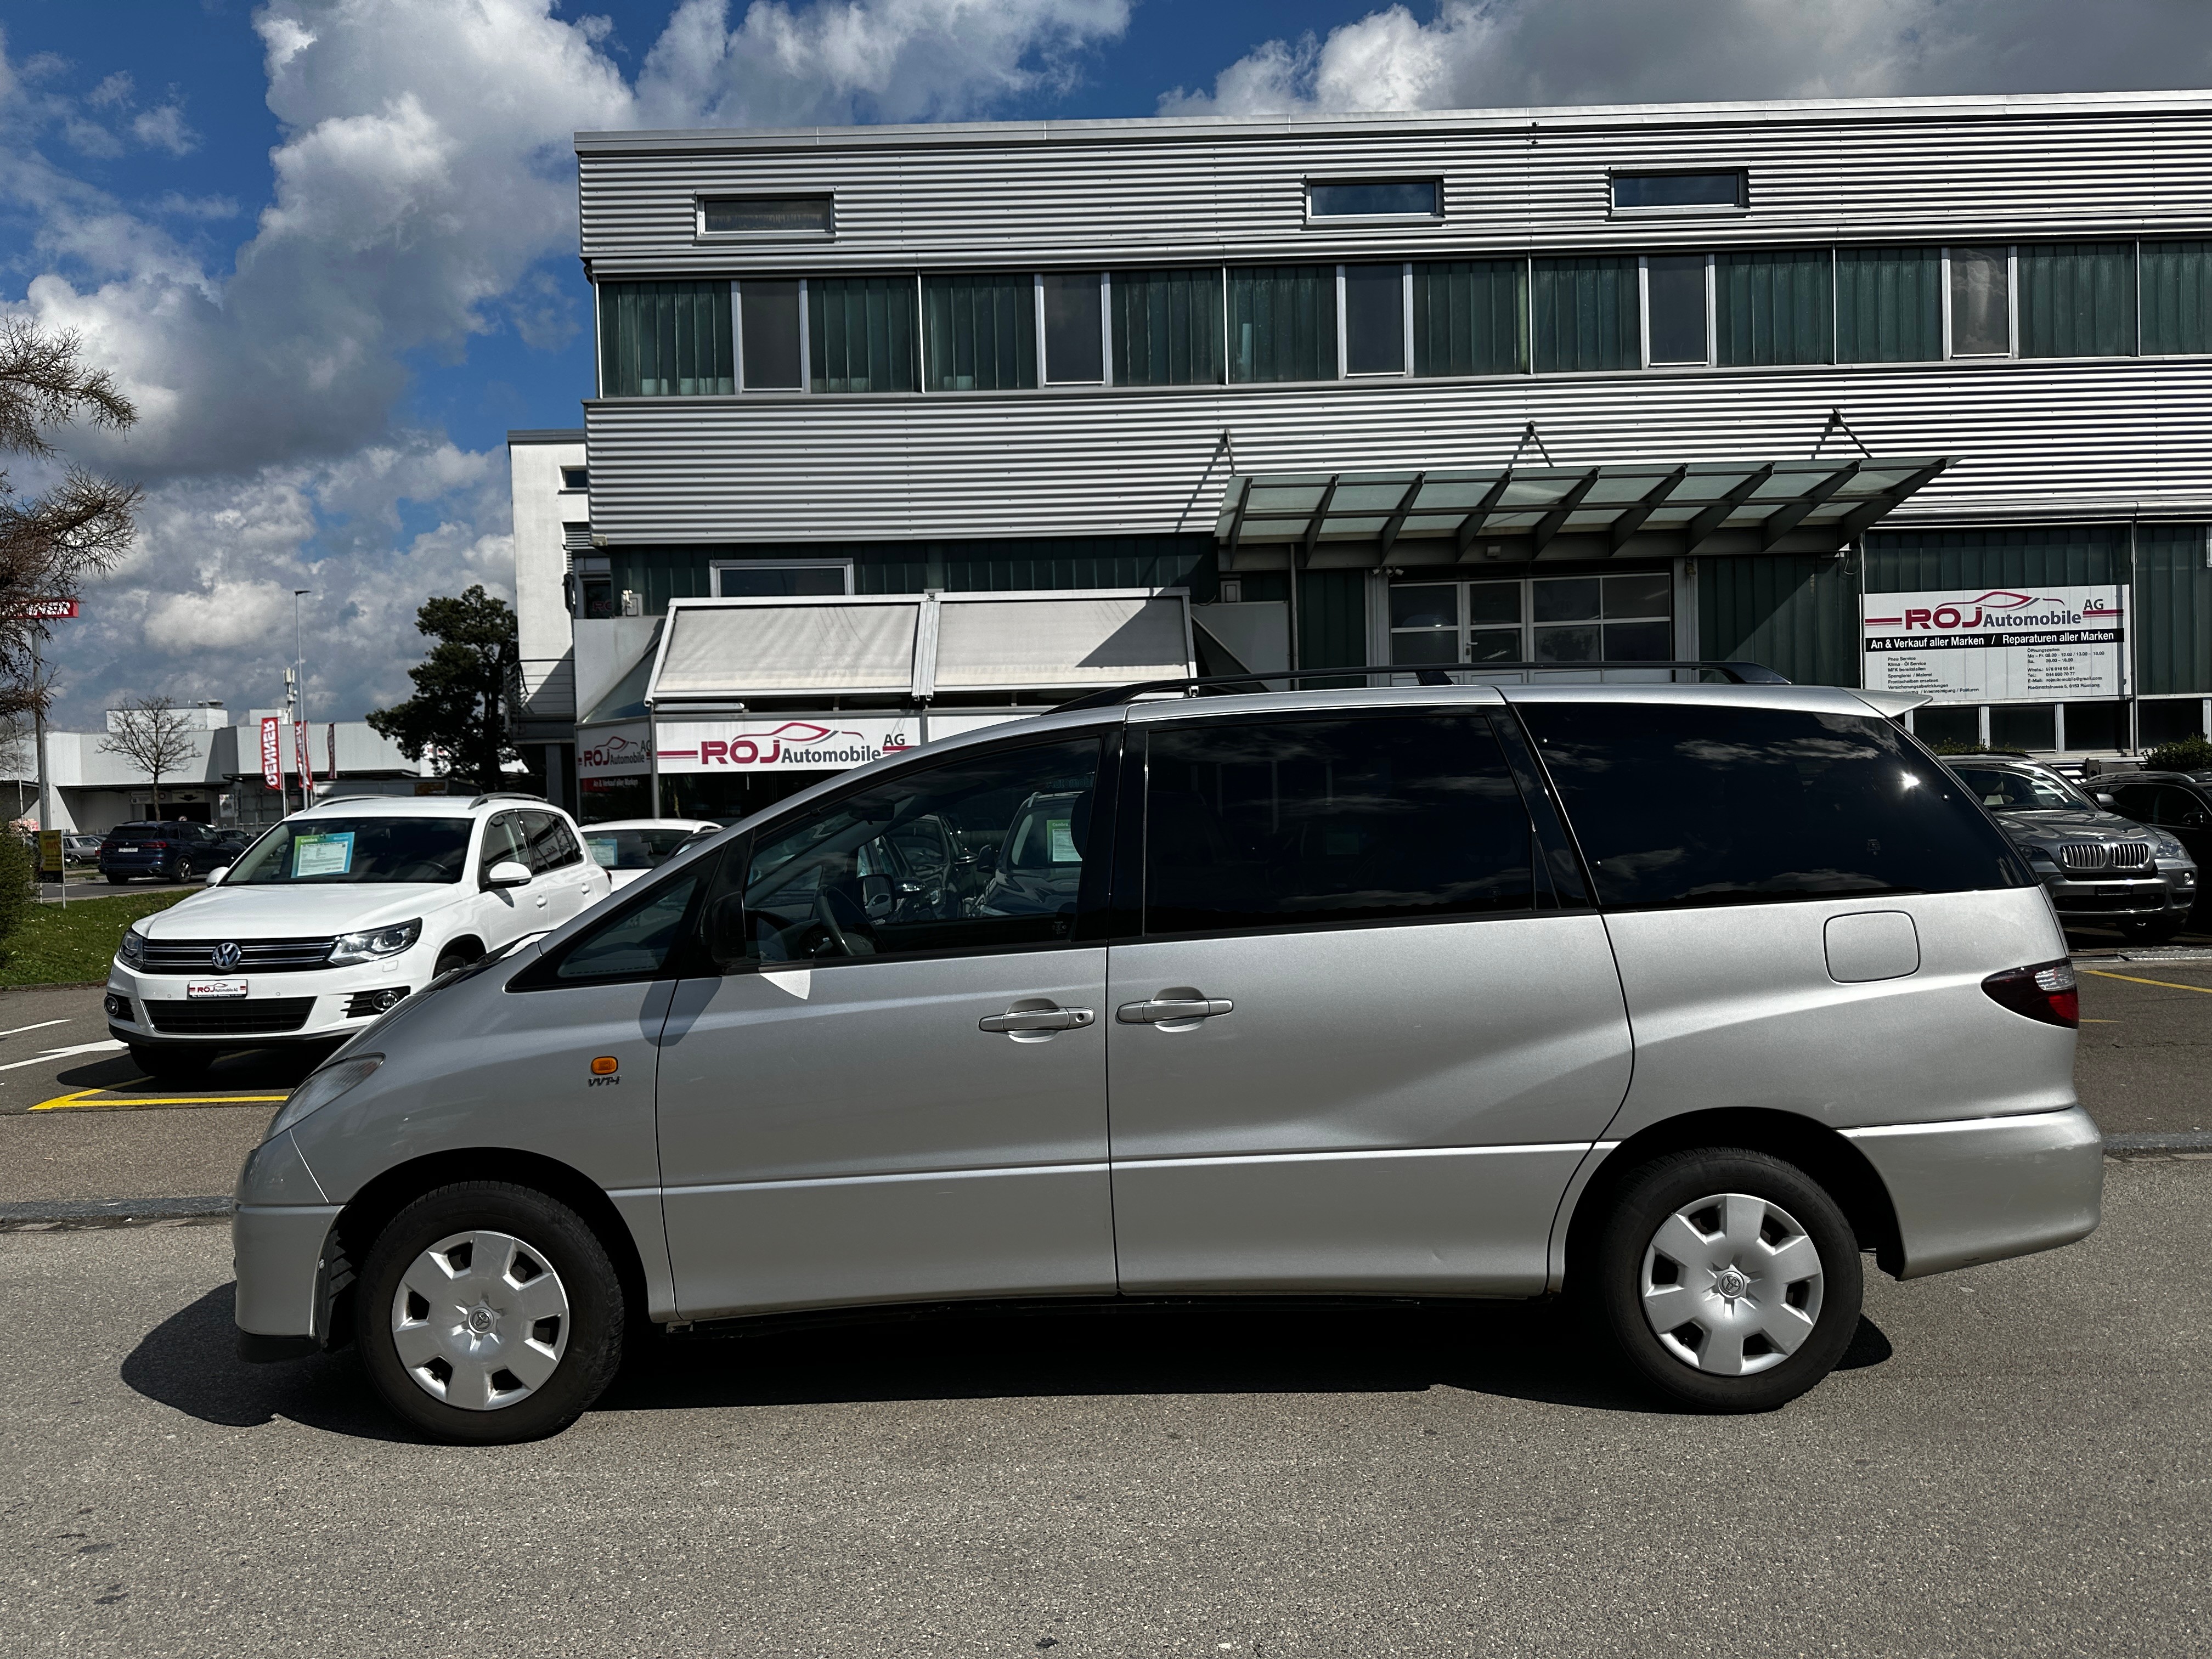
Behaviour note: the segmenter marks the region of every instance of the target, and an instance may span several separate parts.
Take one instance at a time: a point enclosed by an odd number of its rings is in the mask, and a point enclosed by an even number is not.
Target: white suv
[[[111,1035],[129,1044],[134,1060],[155,1077],[190,1076],[224,1050],[344,1038],[446,970],[563,923],[611,892],[608,872],[587,856],[570,817],[536,797],[494,793],[472,799],[356,797],[325,801],[276,825],[204,891],[131,926],[110,969],[106,1007]]]

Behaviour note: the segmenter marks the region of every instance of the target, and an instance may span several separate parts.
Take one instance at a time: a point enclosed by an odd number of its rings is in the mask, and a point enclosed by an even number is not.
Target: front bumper
[[[2194,871],[2175,871],[2146,876],[2115,877],[2108,878],[2064,877],[2045,878],[2054,906],[2062,916],[2086,919],[2148,918],[2185,915],[2196,902],[2197,892]]]
[[[2086,1111],[2077,1106],[2062,1110],[1948,1122],[1897,1125],[1843,1131],[1877,1171],[1887,1188],[1898,1221],[1903,1258],[1898,1278],[1910,1279],[2056,1248],[2085,1237],[2099,1224],[2103,1177],[2102,1133]]]
[[[228,975],[213,969],[190,975],[143,973],[115,960],[109,969],[107,1021],[111,1036],[125,1042],[193,1045],[231,1048],[339,1040],[368,1025],[394,1002],[428,982],[431,962],[414,949],[387,960],[342,968],[284,973],[235,972]],[[188,981],[244,977],[249,994],[243,998],[193,1000],[185,994]]]

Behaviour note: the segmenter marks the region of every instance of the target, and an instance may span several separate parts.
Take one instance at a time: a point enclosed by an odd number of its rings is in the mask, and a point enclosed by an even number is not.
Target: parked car
[[[111,884],[121,884],[140,876],[170,882],[190,882],[229,862],[224,838],[208,825],[182,820],[125,823],[106,833],[99,845],[98,868]]]
[[[2160,830],[2179,841],[2201,871],[2212,865],[2212,774],[2144,770],[2116,775],[2101,775],[2095,782],[2110,795],[2117,810],[2138,823]],[[2200,923],[2212,922],[2212,896],[2200,878],[2193,918]]]
[[[608,872],[614,887],[619,889],[662,864],[696,836],[716,833],[723,825],[706,820],[642,818],[592,823],[580,830],[588,855]]]
[[[103,837],[82,833],[68,833],[64,836],[64,854],[65,862],[85,863],[96,863],[104,844]]]
[[[670,1326],[831,1307],[979,1298],[1283,1296],[1577,1297],[1637,1376],[1692,1409],[1765,1410],[1819,1382],[1859,1328],[1863,1249],[1905,1279],[2066,1244],[2097,1224],[2102,1140],[2072,1090],[2077,1003],[2064,941],[2038,883],[1972,795],[1859,693],[1818,687],[1449,686],[1131,701],[1025,719],[838,775],[675,856],[597,910],[399,1004],[295,1089],[241,1171],[234,1222],[240,1353],[264,1361],[353,1342],[383,1400],[420,1431],[459,1443],[519,1440],[570,1422],[610,1382],[634,1323]],[[1077,860],[1072,903],[1000,915],[928,896],[1039,819],[1052,868]],[[869,888],[893,866],[925,884],[913,895]]]
[[[133,1061],[155,1077],[191,1076],[224,1050],[344,1039],[439,975],[575,917],[611,890],[606,872],[590,860],[568,816],[536,798],[496,793],[470,799],[361,797],[328,800],[278,823],[204,890],[131,926],[108,974],[106,1011],[110,1036],[128,1043]]]
[[[2063,921],[2078,924],[2116,926],[2129,940],[2158,944],[2172,939],[2184,928],[2198,896],[2198,865],[2188,848],[2172,833],[2122,815],[2105,801],[2093,798],[2055,770],[2029,761],[1972,757],[1953,758],[1949,768],[1981,799],[2043,883]]]

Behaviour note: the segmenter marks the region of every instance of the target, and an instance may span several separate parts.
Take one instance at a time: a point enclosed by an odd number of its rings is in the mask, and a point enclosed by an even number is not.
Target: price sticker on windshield
[[[349,874],[354,854],[355,834],[351,831],[318,834],[301,834],[294,839],[292,877],[297,878]]]

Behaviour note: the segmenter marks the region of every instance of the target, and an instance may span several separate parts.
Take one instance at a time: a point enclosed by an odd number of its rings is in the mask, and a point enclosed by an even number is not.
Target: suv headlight
[[[2030,846],[2025,849],[2025,854],[2031,871],[2039,877],[2063,874],[2063,870],[2057,860],[2050,852],[2040,847]]]
[[[118,957],[124,964],[135,968],[143,963],[145,937],[134,927],[126,930],[118,946]]]
[[[264,1142],[295,1126],[309,1115],[332,1102],[367,1079],[385,1060],[381,1054],[368,1054],[336,1061],[313,1073],[296,1088],[272,1119],[264,1135]]]
[[[422,929],[420,918],[385,927],[340,934],[327,961],[331,966],[351,965],[394,956],[415,945]]]

